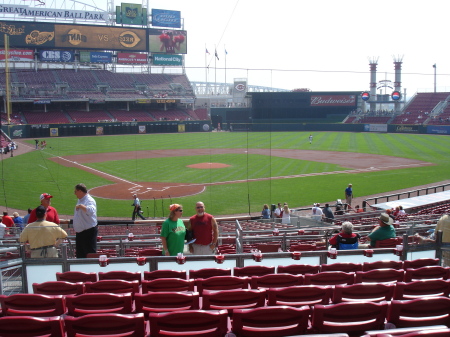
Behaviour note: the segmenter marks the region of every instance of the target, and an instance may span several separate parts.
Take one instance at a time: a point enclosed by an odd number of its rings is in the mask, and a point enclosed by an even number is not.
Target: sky
[[[449,2],[444,0],[420,1],[416,0],[378,1],[344,0],[279,0],[275,1],[259,0],[149,0],[149,8],[180,10],[188,36],[188,52],[185,58],[186,73],[191,81],[231,82],[237,78],[246,78],[248,84],[285,89],[306,88],[316,91],[369,91],[370,76],[369,69],[369,59],[378,59],[377,81],[384,80],[394,81],[393,57],[403,59],[402,76],[402,92],[405,88],[408,96],[420,91],[434,91],[435,80],[433,64],[436,64],[436,91],[450,91],[450,48],[447,41]],[[106,0],[81,0],[106,9]],[[46,7],[51,7],[64,0],[46,0]],[[26,0],[26,4],[33,5],[33,0]],[[216,48],[219,60],[213,56]],[[142,3],[133,0],[123,2]],[[115,5],[119,5],[120,1],[115,0]]]

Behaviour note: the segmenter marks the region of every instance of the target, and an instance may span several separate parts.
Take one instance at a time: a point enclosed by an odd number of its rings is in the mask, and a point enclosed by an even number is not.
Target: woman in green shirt
[[[164,221],[162,225],[161,234],[161,239],[163,247],[163,255],[168,256],[175,256],[179,253],[183,253],[186,229],[184,224],[182,220],[180,219],[182,215],[183,209],[182,205],[176,204],[172,204],[169,209],[170,211],[169,218]]]

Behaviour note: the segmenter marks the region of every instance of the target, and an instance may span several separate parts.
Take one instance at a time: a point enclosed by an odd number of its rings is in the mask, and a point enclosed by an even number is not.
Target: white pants
[[[193,243],[192,245],[193,247],[193,255],[210,255],[215,253],[215,251],[213,250],[211,250],[210,245],[202,245]]]

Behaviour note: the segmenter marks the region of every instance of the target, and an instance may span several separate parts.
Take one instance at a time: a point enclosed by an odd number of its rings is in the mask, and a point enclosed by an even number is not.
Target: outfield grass
[[[185,149],[182,157],[157,158],[153,159],[140,158],[137,151],[134,160],[91,163],[86,165],[128,180],[139,182],[151,181],[197,183],[242,180],[242,183],[208,186],[203,194],[171,200],[183,204],[187,210],[192,209],[196,201],[203,200],[211,213],[218,215],[254,212],[260,211],[264,203],[288,202],[292,207],[310,205],[314,202],[323,202],[343,197],[343,190],[349,182],[353,183],[355,196],[376,194],[450,179],[450,136],[329,132],[314,133],[313,145],[308,142],[309,132],[239,133],[223,133],[158,134],[57,138],[47,138],[48,149],[44,151],[35,151],[3,160],[1,170],[3,193],[0,204],[12,208],[24,209],[39,205],[39,195],[44,192],[54,194],[53,204],[61,214],[72,214],[76,199],[72,192],[75,183],[84,182],[89,188],[110,184],[110,181],[76,168],[68,168],[50,161],[48,157],[92,153],[173,149]],[[283,179],[272,179],[261,181],[247,181],[247,179],[262,178],[318,172],[337,171],[347,169],[333,164],[312,162],[305,158],[298,160],[272,156],[279,149],[304,149],[322,151],[335,151],[379,154],[427,161],[437,165],[423,167],[351,174],[343,173],[330,175]],[[97,198],[99,216],[131,217],[130,200],[109,200]],[[145,213],[151,216],[163,216],[170,200],[144,200],[143,205]],[[184,166],[201,162],[218,162],[232,165],[228,168],[207,170],[189,169]],[[218,155],[214,150],[222,148],[243,149],[242,153]],[[189,149],[211,149],[207,156],[191,156]],[[246,154],[245,150],[250,148],[267,149],[267,155]],[[34,140],[29,140],[30,145],[34,146]]]

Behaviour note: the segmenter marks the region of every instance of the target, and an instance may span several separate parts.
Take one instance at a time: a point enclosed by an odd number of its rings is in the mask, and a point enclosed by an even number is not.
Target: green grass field
[[[61,214],[72,214],[76,199],[73,193],[73,186],[81,181],[89,188],[105,185],[113,182],[76,168],[68,168],[47,159],[51,157],[93,153],[132,151],[135,159],[85,164],[90,167],[131,181],[142,182],[149,181],[162,182],[205,183],[241,180],[241,183],[208,186],[204,192],[194,196],[172,199],[172,202],[182,203],[188,211],[186,216],[194,212],[195,201],[202,200],[207,205],[208,211],[215,215],[236,214],[260,211],[264,203],[288,202],[291,207],[299,207],[341,198],[345,187],[349,182],[353,183],[355,196],[361,196],[387,192],[450,179],[450,136],[394,134],[326,132],[314,133],[314,142],[310,145],[308,141],[309,132],[243,133],[225,133],[201,133],[134,135],[59,138],[47,138],[48,149],[44,151],[35,151],[3,160],[1,166],[2,188],[1,205],[12,208],[25,209],[39,205],[39,195],[44,192],[54,195],[53,204]],[[298,160],[272,156],[279,149],[302,149],[322,151],[336,151],[378,154],[415,159],[435,163],[435,166],[368,172],[352,174],[340,173],[330,175],[255,181],[249,179],[343,170],[347,168],[334,164],[313,162],[305,158]],[[98,216],[131,217],[130,200],[117,200],[97,198]],[[185,149],[183,156],[149,159],[140,157],[140,150]],[[163,216],[162,206],[167,209],[171,200],[147,200],[143,199],[143,206],[146,216]],[[217,162],[232,165],[228,168],[203,170],[186,168],[186,165],[203,162]],[[230,154],[216,154],[214,150],[222,148],[242,149],[242,153]],[[206,156],[190,156],[191,149],[211,149]],[[267,149],[267,155],[245,153],[246,149]],[[34,146],[34,140],[28,140],[30,145]]]

